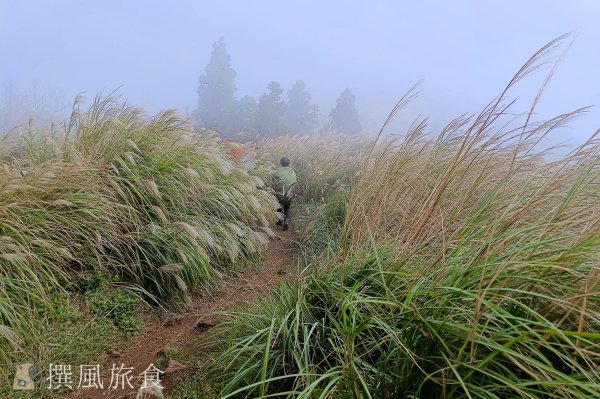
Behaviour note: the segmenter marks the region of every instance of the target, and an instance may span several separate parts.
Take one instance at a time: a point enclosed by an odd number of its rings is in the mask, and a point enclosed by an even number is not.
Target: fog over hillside
[[[457,115],[477,111],[499,92],[522,63],[543,44],[567,32],[573,32],[575,40],[546,91],[537,111],[544,117],[600,102],[600,56],[598,51],[600,4],[589,1],[503,1],[479,2],[473,1],[404,3],[388,1],[374,3],[310,1],[294,4],[271,1],[247,2],[148,1],[143,3],[112,1],[95,2],[59,1],[54,2],[1,0],[0,5],[0,87],[9,89],[14,96],[33,96],[33,91],[60,92],[61,102],[52,97],[52,109],[59,113],[82,91],[91,96],[116,90],[131,103],[153,112],[166,108],[178,108],[183,115],[191,115],[197,104],[198,79],[210,59],[213,43],[223,36],[235,71],[236,97],[251,96],[258,100],[271,80],[279,83],[285,95],[297,80],[303,80],[319,110],[318,129],[326,122],[339,94],[346,88],[353,90],[364,133],[377,130],[396,100],[414,83],[423,80],[418,99],[400,115],[390,132],[401,132],[400,126],[421,114],[430,116],[430,129],[437,129]],[[577,142],[598,128],[598,113],[593,109],[588,117],[570,123],[559,137]],[[514,93],[522,95],[517,111],[528,112],[530,102],[549,69],[550,65],[523,83]]]
[[[0,0],[0,399],[245,398],[600,399],[600,109],[600,1],[587,0],[323,1],[73,0]]]

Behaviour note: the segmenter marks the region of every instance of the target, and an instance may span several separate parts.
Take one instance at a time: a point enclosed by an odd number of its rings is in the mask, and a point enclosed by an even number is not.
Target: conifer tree
[[[270,136],[285,133],[284,117],[286,109],[286,104],[281,97],[283,90],[278,82],[273,81],[268,84],[268,93],[262,95],[259,100],[257,118],[257,128],[258,134]]]
[[[230,64],[230,57],[227,51],[223,38],[220,38],[213,46],[212,54],[209,62],[205,68],[205,73],[199,77],[198,98],[198,104],[196,109],[193,114],[194,119],[200,123],[205,127],[215,130],[222,134],[227,135],[234,133],[235,127],[236,100],[234,95],[236,91],[235,80],[236,73]]]
[[[347,87],[336,101],[336,106],[330,113],[330,120],[327,126],[328,130],[338,131],[339,132],[349,134],[359,134],[362,129],[359,119],[358,112],[355,105],[355,97]]]
[[[311,103],[311,94],[306,90],[305,83],[299,79],[288,93],[288,102],[284,120],[287,130],[291,133],[312,133],[318,120],[318,107]]]
[[[246,95],[240,99],[237,103],[236,118],[236,132],[256,133],[256,121],[258,108],[256,99],[248,95]]]

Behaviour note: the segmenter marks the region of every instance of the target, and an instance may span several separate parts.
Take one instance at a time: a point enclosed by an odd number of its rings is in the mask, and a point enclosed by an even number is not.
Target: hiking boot
[[[289,225],[285,224],[283,226],[283,231],[287,231],[289,229]]]

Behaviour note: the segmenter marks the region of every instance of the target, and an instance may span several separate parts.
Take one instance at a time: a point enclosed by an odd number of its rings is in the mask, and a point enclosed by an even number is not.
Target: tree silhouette
[[[355,105],[355,97],[347,87],[337,99],[335,108],[330,111],[330,120],[326,127],[327,130],[337,131],[348,134],[359,134],[362,129],[359,119],[358,112]]]
[[[268,88],[269,92],[261,96],[258,103],[257,124],[257,130],[259,134],[268,135],[270,136],[284,133],[285,129],[284,120],[283,121],[286,109],[286,105],[284,101],[281,97],[283,90],[278,82],[273,81],[269,83]]]
[[[240,99],[237,103],[236,118],[236,132],[256,133],[256,124],[257,112],[258,108],[256,99],[248,95],[246,95]]]
[[[205,68],[205,73],[199,77],[198,98],[198,103],[197,107],[192,116],[205,127],[215,130],[222,134],[228,135],[234,133],[235,127],[235,122],[236,100],[234,94],[236,90],[235,81],[236,72],[230,65],[230,57],[227,51],[225,43],[222,37],[214,44],[210,61]]]
[[[305,84],[302,80],[298,80],[288,92],[288,102],[284,120],[287,130],[292,133],[309,133],[313,131],[318,119],[318,107],[315,105],[310,103],[312,96],[305,88]]]

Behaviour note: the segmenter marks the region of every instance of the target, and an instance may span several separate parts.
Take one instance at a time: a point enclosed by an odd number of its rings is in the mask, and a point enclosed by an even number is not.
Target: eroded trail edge
[[[278,231],[276,237],[270,242],[264,258],[259,267],[255,269],[249,269],[232,276],[226,277],[217,292],[195,299],[188,311],[180,315],[171,315],[167,317],[153,316],[150,322],[131,344],[124,348],[117,348],[98,363],[102,364],[104,389],[80,389],[68,393],[63,397],[72,399],[119,398],[134,398],[142,382],[140,375],[152,364],[156,364],[164,353],[165,348],[174,345],[184,350],[195,342],[214,326],[220,312],[227,311],[250,303],[269,292],[283,279],[296,274],[297,265],[290,231]],[[109,384],[111,379],[110,370],[113,364],[118,366],[123,364],[127,367],[133,367],[131,374],[133,388],[119,389],[110,389]],[[167,373],[164,383],[164,393],[166,394],[177,386],[178,380]]]

